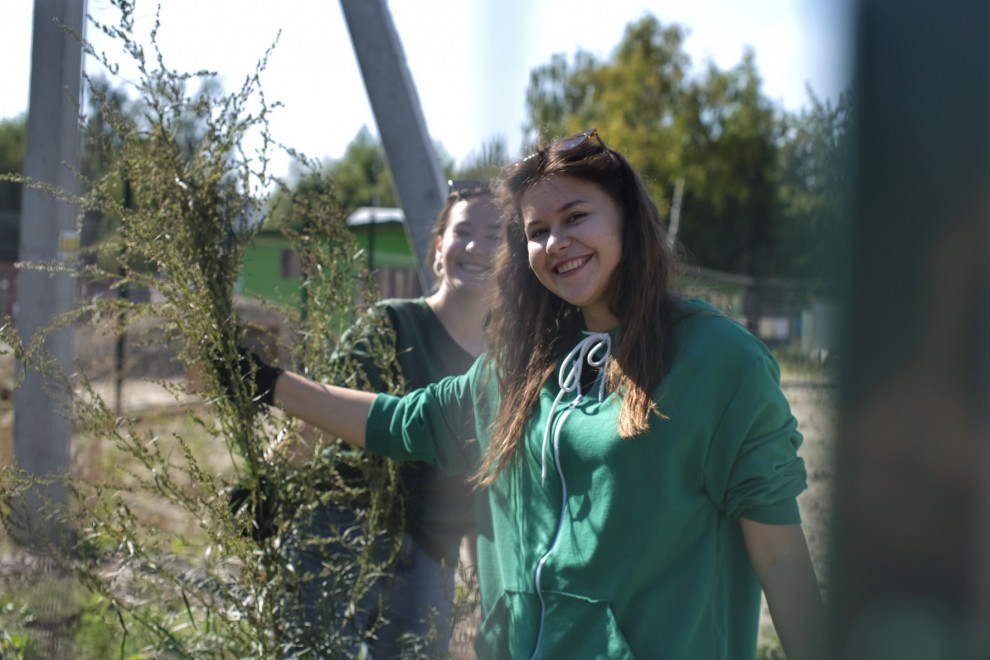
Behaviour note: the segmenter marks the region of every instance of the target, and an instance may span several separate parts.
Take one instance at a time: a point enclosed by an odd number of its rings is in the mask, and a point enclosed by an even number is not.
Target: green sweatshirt
[[[623,440],[616,431],[621,398],[613,392],[600,401],[598,383],[582,396],[564,391],[553,377],[545,384],[514,461],[489,488],[476,494],[482,623],[476,646],[479,658],[668,658],[672,660],[737,660],[755,657],[761,592],[746,551],[739,523],[740,516],[768,524],[799,523],[796,497],[806,486],[805,468],[796,452],[802,440],[779,385],[779,367],[760,341],[702,301],[686,301],[674,329],[675,354],[669,372],[654,397],[664,418],[653,418],[649,432]],[[474,470],[487,444],[498,394],[491,363],[481,359],[464,376],[449,378],[400,399],[380,394],[367,418],[368,449],[397,459],[429,461],[452,473]],[[613,335],[594,335],[579,345],[602,358]],[[564,360],[569,374],[576,369],[588,370],[587,362]]]

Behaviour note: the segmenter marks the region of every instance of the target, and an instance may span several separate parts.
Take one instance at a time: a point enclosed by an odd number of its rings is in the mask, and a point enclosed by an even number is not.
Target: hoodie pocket
[[[541,611],[539,598],[534,594],[514,593],[506,592],[499,600],[482,623],[477,648],[479,658],[524,660],[534,656],[543,659],[575,658],[586,659],[634,660],[635,656],[620,628],[609,603],[563,593],[544,593],[546,608],[541,632],[540,625]]]

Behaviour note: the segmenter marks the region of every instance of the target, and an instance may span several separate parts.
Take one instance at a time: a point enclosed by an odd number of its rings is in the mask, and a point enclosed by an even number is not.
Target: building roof
[[[401,208],[373,207],[360,207],[348,216],[346,222],[347,226],[353,227],[358,226],[364,226],[372,224],[380,224],[395,223],[402,224],[404,221],[404,214]]]

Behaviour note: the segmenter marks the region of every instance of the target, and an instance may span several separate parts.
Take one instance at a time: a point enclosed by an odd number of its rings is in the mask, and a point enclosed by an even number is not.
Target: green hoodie
[[[806,486],[805,468],[797,453],[802,438],[779,386],[778,365],[760,341],[702,301],[686,301],[674,329],[674,360],[654,398],[663,417],[654,419],[648,432],[623,440],[616,429],[622,399],[613,392],[600,401],[598,383],[584,393],[564,391],[553,377],[544,386],[515,458],[490,487],[476,494],[482,624],[476,647],[479,658],[668,658],[674,660],[735,660],[755,657],[761,592],[748,558],[739,523],[741,516],[766,524],[800,523],[796,497]],[[448,472],[474,471],[487,445],[498,394],[492,363],[480,358],[466,375],[444,380],[401,398],[378,396],[367,419],[368,449],[397,459],[433,462]],[[602,358],[613,335],[588,333],[590,338],[579,345]],[[577,367],[565,358],[568,373]]]

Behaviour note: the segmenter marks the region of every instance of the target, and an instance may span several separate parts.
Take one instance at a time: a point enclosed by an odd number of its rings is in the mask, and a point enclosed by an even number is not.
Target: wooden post
[[[341,0],[341,5],[398,194],[404,211],[406,231],[417,258],[420,283],[424,292],[430,292],[434,278],[430,256],[431,231],[435,220],[446,199],[446,182],[427,129],[414,83],[406,63],[401,43],[384,0]]]
[[[82,50],[80,43],[63,29],[56,20],[82,35],[85,2],[78,0],[36,0],[34,10],[31,80],[27,133],[25,175],[71,193],[78,192],[78,182],[71,169],[79,167],[81,144],[78,119],[80,95]],[[21,387],[15,392],[14,453],[19,467],[41,478],[68,474],[70,427],[62,402],[46,388],[43,376],[28,369]],[[56,200],[50,192],[25,186],[22,202],[19,259],[25,262],[49,262],[72,258],[79,243],[75,207]],[[26,343],[56,315],[74,306],[75,281],[69,276],[22,268],[19,272],[15,322],[21,338]],[[20,527],[19,540],[30,544],[62,543],[65,539],[61,525],[48,506],[65,503],[65,491],[56,481],[52,486],[35,488],[21,499],[12,515]],[[73,334],[70,328],[52,334],[46,344],[60,367],[69,374],[73,360]]]

